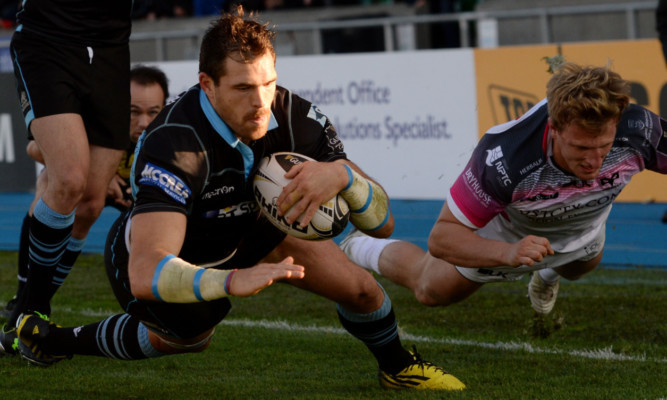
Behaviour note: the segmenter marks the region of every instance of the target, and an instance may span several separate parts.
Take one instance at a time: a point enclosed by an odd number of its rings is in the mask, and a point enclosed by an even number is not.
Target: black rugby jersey
[[[262,157],[275,152],[287,151],[300,153],[320,161],[330,161],[346,158],[342,144],[328,118],[309,102],[278,86],[272,106],[271,120],[266,135],[248,146],[239,141],[217,114],[203,91],[196,84],[163,110],[139,139],[133,165],[132,184],[135,201],[132,214],[160,211],[176,211],[187,215],[187,230],[180,257],[194,264],[215,263],[231,255],[243,236],[250,231],[260,213],[252,192],[252,178]]]
[[[25,0],[22,7],[17,14],[18,31],[24,31],[43,35],[55,40],[65,41],[70,43],[94,46],[128,44],[131,31],[131,17],[133,4],[133,0]]]

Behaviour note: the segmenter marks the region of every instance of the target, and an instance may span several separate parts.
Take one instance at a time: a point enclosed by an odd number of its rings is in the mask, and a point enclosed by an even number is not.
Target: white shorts
[[[545,257],[542,261],[531,266],[507,267],[479,268],[469,268],[456,266],[456,268],[466,279],[479,283],[483,283],[509,281],[518,281],[528,272],[542,269],[559,267],[575,261],[588,261],[599,255],[603,248],[605,240],[605,228],[602,228],[594,239],[579,249],[565,253],[557,253]]]

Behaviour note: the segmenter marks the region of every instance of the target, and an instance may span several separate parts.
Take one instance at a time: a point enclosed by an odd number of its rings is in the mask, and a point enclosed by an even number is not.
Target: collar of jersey
[[[249,146],[240,141],[232,132],[226,123],[222,120],[213,107],[205,93],[201,88],[199,97],[201,108],[209,121],[217,133],[232,147],[237,149],[242,155],[244,162],[244,170],[245,178],[248,178],[254,162],[254,156],[252,151]],[[272,112],[268,128],[269,131],[278,127],[277,121]]]

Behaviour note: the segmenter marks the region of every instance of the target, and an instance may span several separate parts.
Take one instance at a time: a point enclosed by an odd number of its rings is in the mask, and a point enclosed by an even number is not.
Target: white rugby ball
[[[278,152],[265,157],[261,161],[253,182],[253,190],[255,198],[262,212],[271,223],[283,232],[295,237],[308,240],[321,240],[330,239],[341,233],[346,227],[350,214],[349,206],[340,194],[320,205],[314,216],[306,227],[299,227],[299,220],[289,225],[284,217],[278,215],[276,202],[282,190],[291,180],[283,177],[293,166],[313,159],[300,154],[288,152]]]

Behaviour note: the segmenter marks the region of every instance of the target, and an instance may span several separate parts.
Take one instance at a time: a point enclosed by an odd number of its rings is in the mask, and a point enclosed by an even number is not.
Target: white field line
[[[528,343],[516,342],[498,342],[492,343],[469,340],[445,338],[436,338],[411,334],[402,332],[401,339],[410,341],[433,344],[444,344],[475,347],[498,350],[511,351],[524,351],[539,354],[560,354],[592,359],[597,359],[613,361],[634,361],[645,362],[652,361],[662,363],[667,363],[667,359],[658,359],[650,358],[645,355],[638,356],[626,355],[614,353],[611,347],[601,349],[563,350],[536,347]],[[302,326],[283,321],[271,321],[265,320],[257,321],[242,319],[227,319],[222,321],[220,325],[232,326],[255,327],[270,329],[290,331],[313,332],[345,335],[349,334],[344,329],[336,327],[316,326]]]
[[[627,355],[615,353],[611,347],[596,349],[560,350],[562,349],[537,347],[529,343],[513,341],[509,342],[483,342],[471,340],[450,338],[438,338],[412,334],[401,331],[401,339],[419,343],[438,344],[443,344],[474,347],[495,350],[515,352],[522,351],[537,354],[567,355],[582,358],[615,361],[627,361],[667,363],[667,359],[652,358],[645,355]],[[307,326],[295,324],[285,321],[280,321],[237,319],[229,319],[221,321],[220,326],[237,326],[253,328],[260,328],[285,331],[309,332],[342,335],[350,335],[343,328],[330,326],[319,326],[313,325]],[[86,309],[80,312],[67,308],[59,308],[58,311],[87,316],[104,318],[117,313],[106,310],[96,310]]]

